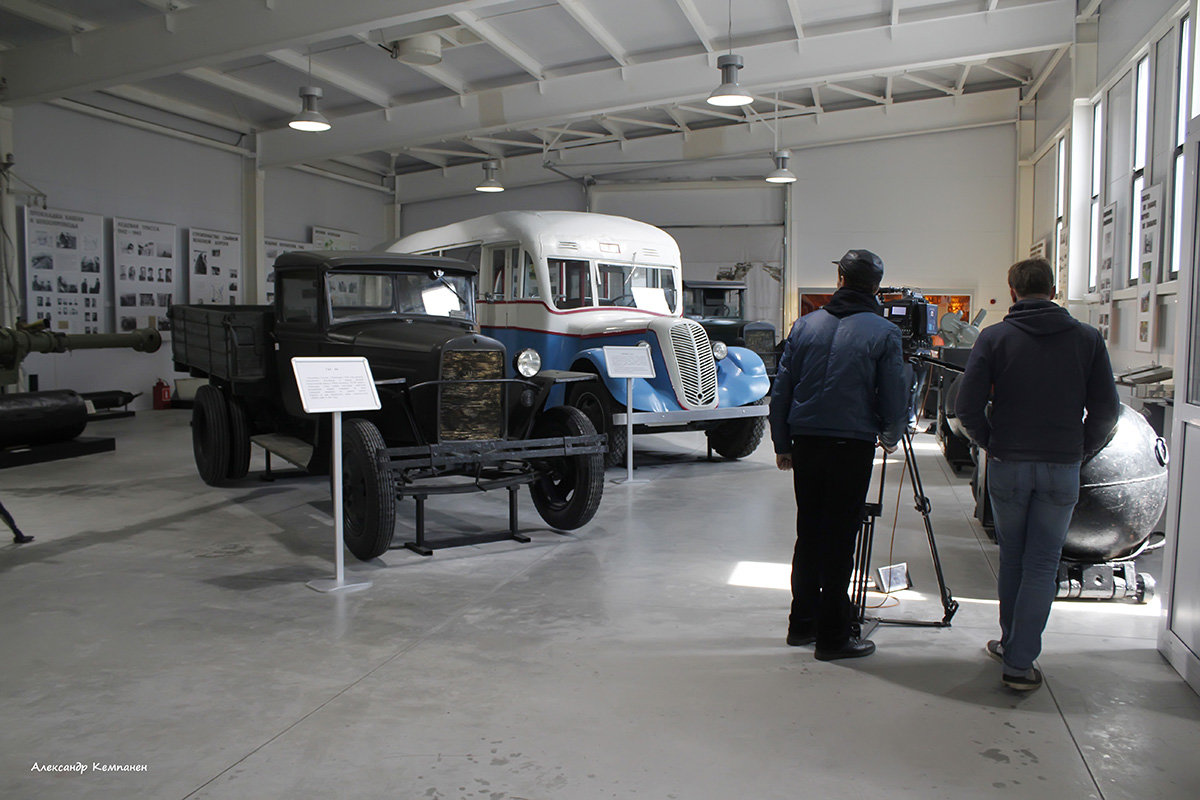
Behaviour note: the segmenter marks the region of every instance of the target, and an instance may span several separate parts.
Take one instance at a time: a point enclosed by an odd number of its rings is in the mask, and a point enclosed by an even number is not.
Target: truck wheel
[[[379,556],[388,550],[394,534],[396,493],[395,476],[390,470],[381,467],[377,455],[386,445],[377,427],[366,419],[352,418],[343,422],[343,538],[347,547],[356,558],[366,561]]]
[[[608,437],[607,452],[604,457],[605,466],[615,466],[624,464],[627,447],[626,429],[622,426],[614,426],[611,421],[616,405],[598,377],[595,381],[584,382],[573,385],[566,404],[581,411],[592,424],[596,432],[606,433]]]
[[[224,482],[229,471],[230,426],[226,401],[221,389],[211,384],[204,384],[197,390],[194,401],[192,420],[192,434],[194,457],[199,475],[208,485],[217,486]]]
[[[714,451],[726,458],[738,459],[748,456],[757,449],[765,432],[766,424],[766,417],[754,417],[724,422],[707,431],[708,440]],[[764,405],[766,398],[762,398],[749,405]]]
[[[228,412],[230,436],[229,463],[226,477],[231,480],[240,480],[246,476],[249,470],[251,450],[250,435],[250,424],[248,415],[240,400],[230,397],[228,401]]]
[[[603,491],[604,467],[602,454],[598,453],[545,459],[540,465],[540,477],[529,486],[533,502],[541,518],[554,529],[572,530],[580,527],[592,519],[598,507]],[[533,427],[532,438],[590,436],[596,432],[590,420],[579,409],[569,406],[559,406],[544,411]]]

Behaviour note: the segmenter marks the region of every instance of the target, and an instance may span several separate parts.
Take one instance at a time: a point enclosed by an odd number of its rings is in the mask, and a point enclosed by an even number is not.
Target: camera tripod
[[[864,504],[864,515],[855,547],[851,599],[855,609],[855,622],[859,631],[858,635],[864,638],[880,624],[889,624],[924,627],[949,627],[959,605],[946,585],[936,544],[930,516],[931,504],[925,495],[912,444],[912,433],[906,429],[901,440],[906,468],[912,486],[916,510],[922,515],[933,565],[938,584],[944,616],[939,620],[923,620],[870,618],[866,616],[866,594],[876,518],[882,515],[884,489],[887,466],[886,452],[881,463],[878,500]]]

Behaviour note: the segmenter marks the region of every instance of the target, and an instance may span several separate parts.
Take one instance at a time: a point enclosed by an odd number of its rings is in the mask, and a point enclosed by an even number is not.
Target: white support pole
[[[633,475],[633,425],[632,421],[633,403],[632,378],[626,378],[626,451],[627,475],[626,482],[631,482],[634,480]]]
[[[335,540],[335,580],[320,579],[307,582],[308,586],[316,591],[325,593],[341,591],[354,591],[366,589],[372,585],[370,581],[349,583],[344,580],[344,537],[342,463],[342,412],[335,410],[332,414],[333,437],[332,478],[332,488]]]

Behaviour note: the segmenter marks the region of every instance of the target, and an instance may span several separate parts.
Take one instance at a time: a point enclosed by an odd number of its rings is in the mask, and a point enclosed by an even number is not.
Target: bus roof
[[[474,218],[409,235],[388,246],[386,250],[394,252],[428,251],[436,248],[453,247],[476,242],[537,241],[546,252],[567,256],[574,252],[597,257],[611,254],[615,260],[655,261],[674,264],[679,262],[679,246],[669,234],[649,224],[624,217],[586,212],[562,211],[506,211]],[[601,248],[601,244],[619,246],[619,252]]]

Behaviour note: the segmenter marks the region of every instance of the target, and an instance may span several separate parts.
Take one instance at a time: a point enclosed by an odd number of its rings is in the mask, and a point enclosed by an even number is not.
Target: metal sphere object
[[[1108,443],[1081,467],[1079,500],[1072,517],[1062,557],[1070,561],[1101,562],[1121,558],[1135,551],[1148,537],[1161,517],[1166,505],[1168,480],[1166,446],[1143,416],[1128,406],[1122,405],[1117,425]]]

